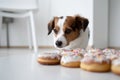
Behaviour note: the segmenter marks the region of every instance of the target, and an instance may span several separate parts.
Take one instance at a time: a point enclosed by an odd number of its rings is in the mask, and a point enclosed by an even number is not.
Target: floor
[[[45,51],[50,51],[54,49],[39,49],[39,53],[38,54],[32,53],[34,52],[28,49],[0,49],[0,80],[119,80],[120,78],[120,76],[114,74],[110,72],[104,73],[95,73],[82,70],[79,68],[69,68],[63,67],[59,65],[53,66],[42,65],[40,64],[36,61],[37,57],[37,55]]]

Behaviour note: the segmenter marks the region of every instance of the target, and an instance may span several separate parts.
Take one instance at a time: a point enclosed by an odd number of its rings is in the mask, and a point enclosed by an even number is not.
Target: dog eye
[[[72,32],[72,30],[70,29],[66,29],[65,34],[68,34]]]
[[[54,33],[57,34],[59,32],[55,29],[54,28]]]

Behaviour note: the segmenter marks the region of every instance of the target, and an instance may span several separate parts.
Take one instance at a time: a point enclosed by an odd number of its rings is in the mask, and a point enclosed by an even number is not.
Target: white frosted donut
[[[106,56],[107,58],[111,60],[115,59],[120,56],[120,51],[119,50],[111,49],[104,49],[103,52]]]
[[[85,54],[83,59],[81,60],[81,64],[80,65],[81,69],[87,70],[88,71],[99,72],[103,72],[110,71],[110,60],[106,58],[106,56],[102,54],[97,54],[99,55],[95,54],[96,55],[92,54],[88,53],[89,54]]]
[[[39,59],[40,58],[42,57],[43,58],[52,58],[52,59],[56,58],[60,59],[60,55],[58,53],[54,52],[45,52],[38,55]]]
[[[63,50],[61,53],[62,56],[67,55],[73,54],[72,50]]]
[[[87,54],[98,55],[103,55],[104,53],[103,54],[102,50],[95,48],[96,49],[92,48],[88,50],[87,53]]]
[[[75,49],[73,49],[74,54],[75,53],[84,55],[87,51],[85,49],[77,48]]]
[[[60,62],[60,58],[61,58],[60,54],[59,54],[55,52],[45,52],[40,54],[39,53],[37,61],[42,64],[46,64],[51,65],[59,64]]]
[[[75,68],[76,67],[80,67],[80,61],[82,58],[83,57],[77,54],[72,53],[74,54],[64,55],[62,56],[61,61],[61,65],[67,67]]]
[[[118,58],[117,58],[113,60],[112,59],[112,64],[111,71],[116,74],[120,75],[120,57]]]

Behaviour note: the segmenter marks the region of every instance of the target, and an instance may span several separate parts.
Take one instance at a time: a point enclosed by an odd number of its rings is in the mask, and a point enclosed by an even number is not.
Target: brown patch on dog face
[[[65,21],[63,29],[64,33],[64,35],[66,38],[69,44],[70,41],[72,41],[77,38],[80,34],[80,29],[75,28],[76,24],[75,26],[75,17],[69,16],[68,15]],[[74,26],[73,27],[73,25],[74,25]],[[73,30],[73,28],[74,28],[74,29]]]
[[[88,19],[80,16],[78,15],[75,16],[76,27],[81,30],[81,29],[85,32],[86,29],[89,23]]]
[[[56,38],[57,36],[57,35],[60,29],[58,26],[55,26],[55,28],[53,30],[55,34],[54,34]]]
[[[54,33],[55,37],[56,37],[60,29],[58,25],[57,25],[59,18],[60,17],[55,17],[54,20],[54,25],[55,23],[54,28],[53,30],[55,34]]]
[[[68,43],[76,39],[80,34],[79,30],[74,31],[70,28],[67,28],[63,31],[65,32],[67,30],[71,30],[69,34],[64,34],[64,37],[65,35],[67,42],[68,40]]]
[[[85,31],[89,22],[88,19],[85,18],[78,15],[74,16],[67,16],[67,17],[64,24],[63,31],[64,31],[64,35],[66,38],[68,42],[69,44],[69,42],[75,40],[80,34],[81,29],[82,30]]]
[[[54,17],[48,24],[48,36],[52,31],[53,29],[54,31],[54,33],[57,34],[59,30],[59,27],[57,25],[59,18],[60,17]]]

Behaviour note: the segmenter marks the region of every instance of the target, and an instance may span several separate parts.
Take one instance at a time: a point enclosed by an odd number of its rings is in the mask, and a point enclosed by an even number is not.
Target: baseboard
[[[27,46],[10,46],[9,48],[30,48]],[[54,48],[54,46],[38,46],[38,48]],[[0,48],[8,48],[7,46],[0,46]]]
[[[50,48],[54,49],[54,46],[39,46],[37,47],[41,49],[42,47],[42,49],[47,48],[48,48],[52,49]],[[9,48],[30,48],[27,46],[10,46]],[[109,46],[108,48],[115,49],[120,49],[120,47]],[[8,48],[7,46],[0,46],[0,48]]]
[[[107,48],[116,49],[120,49],[120,47],[110,46]]]
[[[38,48],[56,48],[53,46],[38,46]]]

